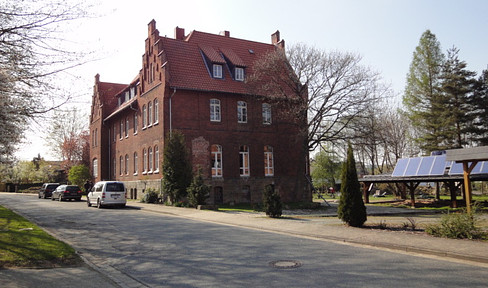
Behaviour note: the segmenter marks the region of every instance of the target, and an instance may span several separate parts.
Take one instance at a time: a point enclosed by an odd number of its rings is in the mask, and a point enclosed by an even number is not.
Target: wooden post
[[[368,194],[369,187],[374,183],[367,182],[363,182],[363,196],[364,202],[365,204],[369,203],[369,192]]]
[[[465,161],[463,161],[463,173],[464,183],[466,203],[467,212],[470,213],[471,211],[472,189],[470,179],[469,177],[471,172],[478,162],[474,160],[469,166],[469,162]]]

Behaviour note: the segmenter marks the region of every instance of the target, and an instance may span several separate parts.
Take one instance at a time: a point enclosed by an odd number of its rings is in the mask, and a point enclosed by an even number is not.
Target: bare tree
[[[65,49],[66,45],[59,33],[70,22],[87,16],[87,6],[81,2],[76,3],[58,0],[38,1],[34,0],[28,1],[0,0],[0,106],[2,110],[0,115],[0,163],[4,163],[9,161],[16,145],[22,139],[23,133],[29,120],[52,109],[69,100],[69,94],[60,94],[58,88],[53,85],[53,79],[57,73],[81,64],[85,54],[80,51],[72,51]]]
[[[332,142],[345,139],[346,135],[342,133],[352,120],[362,116],[371,103],[382,97],[386,89],[379,84],[380,78],[378,73],[362,65],[360,56],[352,53],[333,52],[329,53],[303,44],[298,44],[293,46],[285,53],[283,49],[277,49],[255,62],[254,70],[248,78],[248,82],[254,93],[277,101],[282,105],[288,105],[287,113],[295,113],[297,117],[307,123],[303,132],[307,134],[307,144],[310,152],[325,142]]]

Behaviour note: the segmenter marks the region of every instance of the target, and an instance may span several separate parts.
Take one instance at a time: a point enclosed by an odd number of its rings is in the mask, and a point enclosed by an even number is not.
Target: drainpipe
[[[172,98],[175,94],[176,92],[176,88],[172,88],[174,89],[172,94],[170,95],[169,100],[169,128],[170,138],[172,135]]]

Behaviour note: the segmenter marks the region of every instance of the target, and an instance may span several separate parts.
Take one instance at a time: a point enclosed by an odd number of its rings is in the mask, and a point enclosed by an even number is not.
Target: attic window
[[[240,67],[235,67],[235,80],[240,81],[244,81],[244,68]]]
[[[213,64],[213,77],[215,78],[219,78],[219,79],[223,78],[222,69],[222,65],[218,64]]]

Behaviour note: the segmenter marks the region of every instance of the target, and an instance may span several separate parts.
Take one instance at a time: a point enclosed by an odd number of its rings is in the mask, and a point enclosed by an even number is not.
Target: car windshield
[[[121,183],[108,183],[106,187],[106,191],[109,192],[117,192],[124,191],[124,185]]]

